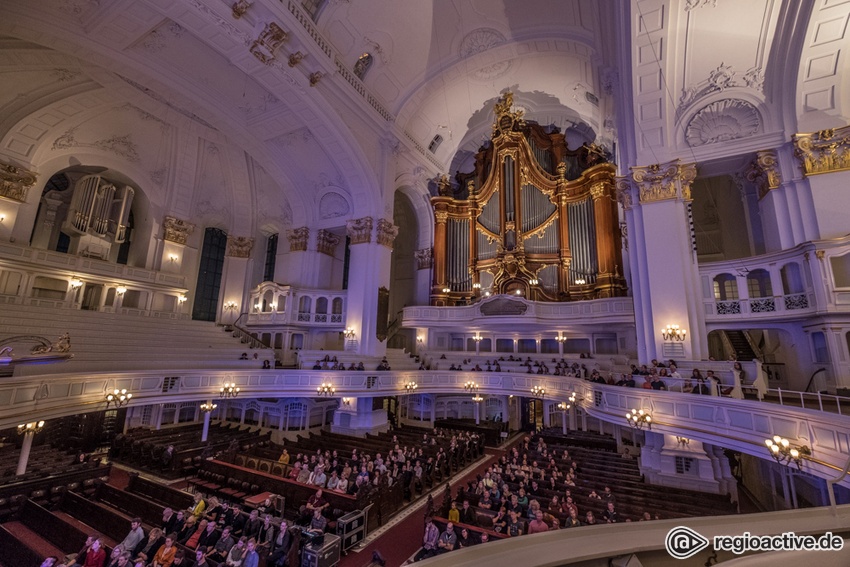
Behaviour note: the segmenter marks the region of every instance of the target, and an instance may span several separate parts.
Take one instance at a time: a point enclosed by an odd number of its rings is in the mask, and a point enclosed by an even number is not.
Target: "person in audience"
[[[324,488],[327,482],[327,477],[322,466],[316,466],[315,470],[310,475],[308,479],[307,484],[318,486]]]
[[[212,547],[208,548],[205,552],[205,556],[211,560],[218,562],[225,560],[230,550],[235,544],[236,541],[232,534],[232,529],[229,525],[223,528],[223,529],[220,537]]]
[[[544,515],[543,512],[538,510],[535,515],[535,518],[529,522],[528,529],[528,534],[540,533],[545,532],[549,530],[549,528],[543,519]]]
[[[205,554],[202,550],[198,549],[195,554],[195,563],[194,567],[209,567],[209,563],[207,562],[207,558]]]
[[[446,525],[446,530],[439,535],[436,549],[438,554],[449,552],[455,549],[457,542],[457,536],[454,530],[454,524],[450,521]]]
[[[81,567],[85,563],[86,557],[88,552],[92,546],[97,536],[92,535],[88,537],[84,545],[81,550],[77,553],[73,560],[69,561],[66,565],[69,567]]]
[[[447,519],[451,522],[460,522],[460,512],[457,507],[457,501],[452,501],[450,506],[452,506],[448,512]]]
[[[310,525],[309,531],[317,535],[322,534],[326,530],[327,526],[327,519],[323,515],[321,509],[317,508],[313,512],[313,516]]]
[[[53,567],[58,565],[58,557],[54,556],[50,556],[45,558],[41,565],[41,567]]]
[[[288,527],[288,522],[284,519],[281,523],[276,537],[270,549],[270,554],[266,561],[266,566],[275,566],[279,564],[281,560],[286,558],[292,541],[292,537]]]
[[[215,544],[221,536],[221,532],[217,529],[217,525],[215,522],[209,521],[204,530],[200,535],[195,546],[186,544],[191,549],[208,549],[214,546]]]
[[[205,512],[203,517],[212,523],[217,524],[219,517],[224,513],[224,509],[222,505],[217,498],[214,496],[209,498]]]
[[[272,498],[266,498],[263,503],[258,506],[257,509],[258,513],[262,516],[269,515],[274,515],[276,511]]]
[[[166,536],[164,544],[159,549],[155,555],[151,564],[151,567],[170,567],[174,559],[177,549],[175,545],[177,537],[177,534],[172,533]]]
[[[334,491],[339,493],[346,494],[349,488],[349,478],[348,480],[349,473],[344,471],[341,476]]]
[[[583,525],[579,518],[576,510],[570,509],[568,518],[567,518],[565,526],[566,528],[579,527]]]
[[[595,516],[592,511],[588,511],[586,514],[585,522],[585,525],[596,525],[598,522]]]
[[[225,561],[225,565],[229,567],[240,567],[247,552],[246,544],[247,542],[247,538],[242,536],[230,550]]]
[[[85,561],[82,565],[82,567],[104,567],[106,560],[106,554],[99,538],[95,538],[93,541],[86,554]]]
[[[616,523],[621,521],[620,515],[615,509],[613,502],[608,502],[607,507],[605,511],[603,511],[602,518],[606,523]]]
[[[667,386],[660,378],[656,373],[651,376],[651,381],[650,385],[653,390],[667,390]]]
[[[476,544],[477,543],[475,538],[466,527],[462,528],[460,533],[457,537],[457,544],[458,548],[466,548]]]
[[[151,560],[157,551],[164,543],[163,530],[156,528],[152,528],[148,534],[148,538],[139,543],[133,551],[133,557],[142,557],[146,560]]]
[[[464,500],[462,509],[460,511],[460,523],[462,523],[474,526],[478,526],[478,520],[477,513],[474,508],[471,507],[469,500]]]
[[[248,354],[245,352],[244,351],[241,355],[239,360],[248,360]]]
[[[247,521],[246,521],[242,531],[242,536],[248,539],[256,539],[264,522],[259,517],[258,510],[252,510]]]
[[[179,532],[170,532],[177,534],[177,541],[181,542],[186,541],[197,531],[198,527],[198,523],[193,516],[189,516],[186,520],[181,531]]]
[[[296,480],[301,471],[302,465],[300,461],[296,460],[293,466],[288,475],[289,480]]]
[[[521,522],[518,518],[518,513],[514,510],[509,511],[510,517],[507,522],[505,532],[512,537],[515,537],[523,534],[523,527]]]
[[[106,564],[107,567],[116,567],[120,558],[124,552],[124,548],[119,544],[114,547],[110,555]]]
[[[259,555],[256,550],[256,541],[252,539],[247,542],[245,555],[244,555],[241,567],[258,567],[259,561]]]
[[[275,527],[271,520],[271,516],[267,515],[263,515],[263,523],[257,538],[256,548],[257,552],[265,556],[269,554],[273,545],[275,537]]]
[[[295,480],[300,483],[306,484],[310,477],[311,471],[309,464],[305,463],[302,467]]]
[[[169,444],[165,451],[160,456],[161,470],[165,471],[169,469],[173,460],[174,446]]]
[[[203,513],[206,508],[206,504],[201,494],[196,492],[193,497],[193,504],[187,509],[194,517],[196,521],[202,517]],[[174,448],[170,446],[173,449]]]
[[[264,360],[263,364],[262,369],[271,369],[271,365],[269,360]]]
[[[175,528],[175,524],[177,523],[177,516],[170,507],[166,507],[163,511],[162,524],[163,528],[170,533],[173,532],[179,532],[182,526]],[[182,525],[182,511],[180,512],[181,516],[180,522]]]
[[[653,519],[652,518],[649,512],[643,512],[642,516],[639,521],[650,521]]]
[[[700,377],[697,381],[697,385],[693,388],[692,393],[700,395],[711,395],[711,390],[706,383],[705,378]]]
[[[188,538],[184,537],[183,539],[178,538],[177,541],[178,541],[190,549],[194,549],[198,547],[198,543],[201,539],[201,535],[206,531],[208,525],[212,524],[214,526],[216,525],[205,519],[195,524],[198,527],[190,534]]]
[[[433,517],[429,516],[426,521],[425,531],[423,539],[423,546],[414,557],[413,561],[415,562],[432,557],[437,554],[438,546],[440,535],[439,530],[434,523]]]

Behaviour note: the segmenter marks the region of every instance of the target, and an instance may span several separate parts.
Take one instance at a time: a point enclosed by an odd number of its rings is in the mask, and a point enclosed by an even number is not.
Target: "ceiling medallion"
[[[760,127],[760,118],[757,110],[751,103],[738,99],[726,99],[714,102],[702,108],[690,119],[684,136],[691,147],[717,143],[747,137],[756,133]]]
[[[459,55],[461,59],[473,56],[493,48],[505,42],[505,36],[493,28],[479,28],[468,33],[462,41],[459,50]],[[507,60],[503,60],[475,70],[470,73],[473,79],[488,81],[495,79],[507,73],[511,66],[511,62]]]

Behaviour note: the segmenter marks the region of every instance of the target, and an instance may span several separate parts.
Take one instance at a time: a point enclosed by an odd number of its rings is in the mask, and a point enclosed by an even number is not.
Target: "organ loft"
[[[531,300],[551,302],[615,297],[626,295],[615,185],[616,165],[610,162],[604,148],[589,143],[571,150],[559,128],[523,120],[524,110],[514,109],[513,94],[508,92],[495,105],[491,139],[475,156],[474,171],[455,175],[458,185],[454,188],[445,175],[438,183],[438,196],[430,198],[434,213],[434,276],[430,304],[440,306],[463,304],[474,298],[502,294],[522,296]]]

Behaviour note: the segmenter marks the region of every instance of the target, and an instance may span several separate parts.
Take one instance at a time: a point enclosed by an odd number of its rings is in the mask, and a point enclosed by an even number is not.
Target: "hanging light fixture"
[[[126,389],[114,389],[112,392],[108,392],[105,397],[107,404],[107,409],[112,404],[116,404],[116,407],[121,407],[130,401],[132,394]]]
[[[801,465],[804,458],[811,455],[811,451],[808,446],[804,445],[798,446],[792,446],[788,439],[783,438],[777,435],[770,439],[765,440],[766,445],[771,455],[778,463],[788,465],[793,461],[799,470],[801,470]]]
[[[630,426],[639,430],[645,425],[651,430],[651,421],[652,423],[651,415],[642,410],[634,409],[626,414],[626,418]]]
[[[241,389],[237,387],[235,383],[226,382],[220,389],[220,397],[224,398],[233,397],[237,396]]]
[[[21,435],[29,433],[36,434],[42,431],[42,430],[46,422],[42,420],[37,422],[32,422],[24,424],[17,425],[17,433]]]

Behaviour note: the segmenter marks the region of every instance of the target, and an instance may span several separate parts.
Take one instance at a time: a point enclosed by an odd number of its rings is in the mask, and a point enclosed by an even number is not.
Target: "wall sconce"
[[[31,433],[34,435],[42,431],[46,421],[42,421],[34,422],[23,424],[17,425],[17,433],[20,435]]]
[[[331,383],[322,383],[317,389],[317,394],[320,396],[324,396],[329,397],[334,395],[335,389]]]
[[[643,410],[632,409],[632,411],[626,414],[626,418],[630,426],[639,430],[645,425],[651,430],[651,416]]]
[[[223,304],[223,309],[227,311],[232,311],[236,309],[238,304],[234,301],[229,301]]]
[[[411,381],[407,383],[406,382],[405,387],[408,393],[412,393],[413,392],[418,388],[418,384],[414,381]]]
[[[416,338],[416,339],[418,343],[423,343],[424,341],[424,337],[420,335],[419,334]]]
[[[107,409],[111,404],[115,404],[117,407],[121,407],[130,401],[132,394],[128,393],[127,389],[115,389],[111,392],[106,394]]]
[[[234,397],[238,395],[241,389],[237,387],[235,383],[230,383],[226,382],[220,389],[220,397],[224,398],[229,397]]]
[[[178,296],[178,302],[182,304],[183,303],[187,301],[187,297],[185,295],[181,294],[179,295]]]
[[[261,309],[261,304],[257,303],[255,305],[254,303],[254,308],[257,312],[258,311]]]
[[[348,327],[344,332],[345,339],[352,340],[357,336],[353,327]]]
[[[574,404],[578,401],[583,401],[584,398],[581,396],[577,396],[576,392],[572,392],[569,398],[568,398],[571,403]]]
[[[342,405],[344,406],[348,406],[350,407],[352,399],[352,398],[347,397],[343,397],[342,400]]]
[[[169,258],[171,262],[175,262],[178,260],[178,256],[175,254],[171,254],[170,253]]]
[[[277,302],[272,302],[270,305],[271,310],[276,310],[278,305]]]
[[[82,286],[83,282],[75,277],[70,280],[69,284],[72,289],[76,289]]]
[[[765,441],[767,447],[772,457],[780,464],[790,465],[793,460],[796,465],[800,471],[803,458],[811,455],[811,450],[806,445],[798,446],[792,446],[788,440],[777,435],[772,438]]]
[[[200,407],[200,411],[204,413],[209,413],[211,412],[217,408],[217,404],[208,403],[204,403],[199,406]]]
[[[677,444],[682,445],[689,445],[690,441],[690,439],[680,436],[676,436]]]
[[[5,216],[4,214],[0,214],[0,223],[4,222],[6,217]]]
[[[118,295],[122,295],[126,293],[127,292],[127,288],[123,286],[119,286],[117,287],[116,288],[116,292]]]
[[[687,331],[684,329],[680,329],[679,325],[668,325],[662,332],[662,336],[664,340],[669,340],[684,341]]]
[[[535,386],[530,390],[532,394],[533,397],[543,399],[545,396],[545,388],[544,388],[540,386]]]
[[[587,283],[585,279],[581,278],[576,280],[575,281],[575,285],[584,285]]]

